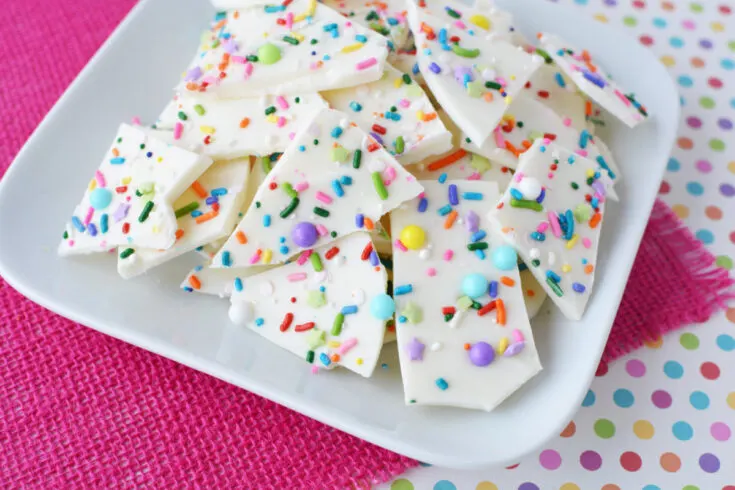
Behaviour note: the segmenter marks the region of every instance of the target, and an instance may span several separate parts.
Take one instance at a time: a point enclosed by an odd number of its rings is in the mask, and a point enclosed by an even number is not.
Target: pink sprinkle
[[[316,226],[317,233],[321,236],[325,236],[329,234],[328,230],[324,225],[320,224]]]
[[[539,233],[543,233],[548,229],[549,225],[546,221],[542,222],[538,225],[537,230]]]
[[[73,247],[75,245],[75,241],[74,240],[70,240],[67,242],[70,247]]]
[[[569,127],[571,126],[572,122],[571,118],[567,117],[565,118],[564,118],[562,122],[563,122],[564,126]]]
[[[287,14],[286,21],[286,25],[289,30],[291,30],[292,29],[294,16],[292,12],[290,12]]]
[[[286,120],[285,117],[281,116],[280,116],[277,121],[277,127],[281,128],[282,127],[286,124]]]
[[[251,257],[249,261],[251,265],[254,264],[255,264],[260,261],[261,255],[262,254],[258,251],[256,251],[256,253]]]
[[[318,374],[319,369],[316,365],[312,365],[311,369],[311,373],[314,375]]]
[[[544,145],[549,145],[551,142],[551,140],[547,138],[544,138],[542,141]]]
[[[321,66],[320,62],[312,62],[309,67],[310,67],[311,70],[315,70],[320,68]]]
[[[308,260],[312,253],[311,249],[302,252],[299,256],[296,262],[300,265],[304,265],[304,263]]]
[[[132,118],[132,124],[138,126],[142,125],[140,118],[137,116],[136,116]]]
[[[244,64],[248,61],[247,60],[244,56],[231,56],[230,61],[231,59],[231,62],[239,64]]]
[[[351,349],[357,345],[358,341],[357,339],[353,337],[344,341],[340,347],[339,346],[338,353],[341,355],[343,355],[350,351]]]
[[[202,81],[202,83],[205,83],[209,85],[218,85],[218,83],[219,79],[212,76],[206,76]]]
[[[106,187],[106,181],[103,173],[98,170],[96,170],[95,174],[95,178],[98,186],[101,187]]]
[[[301,192],[304,191],[309,188],[309,186],[307,182],[303,181],[298,183],[294,186],[294,188],[297,192]]]
[[[396,171],[394,167],[387,167],[383,173],[383,179],[386,185],[390,185],[390,184],[396,177],[397,176]]]
[[[550,224],[553,235],[557,238],[561,237],[561,229],[558,220],[557,216],[554,212],[550,211],[547,214],[548,220]]]
[[[494,80],[502,86],[502,87],[506,87],[507,85],[507,81],[505,78],[501,77],[496,77],[496,80]]]
[[[495,128],[494,133],[495,142],[497,147],[503,149],[505,148],[505,140],[501,132],[501,128],[499,126]]]
[[[282,96],[277,96],[276,98],[276,102],[281,109],[288,109],[289,105],[285,98]]]
[[[431,277],[433,277],[435,276],[437,272],[435,268],[432,267],[427,269],[427,275]]]
[[[514,180],[517,182],[521,182],[524,176],[524,173],[520,171],[519,171],[515,173]]]
[[[399,101],[399,105],[404,108],[408,108],[410,105],[410,101],[406,99],[402,99]]]
[[[468,176],[466,180],[480,180],[481,178],[481,174],[477,172],[475,172]]]
[[[251,62],[247,62],[244,66],[245,72],[245,77],[248,78],[252,74],[253,70],[253,65]]]
[[[516,329],[515,328],[512,332],[512,336],[514,340],[514,343],[516,343],[525,341],[525,338],[523,334],[520,330]]]
[[[345,24],[346,27],[351,27],[352,25],[353,24],[349,21],[348,20]]]
[[[581,156],[586,157],[588,154],[587,150],[581,149],[579,149],[574,152]]]
[[[615,94],[624,102],[626,106],[630,107],[632,105],[631,104],[630,100],[617,89],[615,89]]]
[[[445,261],[450,261],[453,257],[454,253],[453,250],[449,249],[445,251],[444,256],[443,256]]]
[[[184,127],[182,123],[178,121],[175,125],[173,135],[175,140],[179,140],[182,136],[183,131]]]
[[[369,68],[377,64],[377,60],[375,57],[371,57],[356,64],[356,69],[359,70],[364,70]]]
[[[89,207],[86,215],[84,221],[84,225],[87,226],[92,220],[94,212],[94,208],[90,207]]]
[[[592,245],[592,243],[590,239],[588,238],[583,238],[582,240],[582,244],[585,248],[589,249]]]
[[[461,29],[465,29],[466,27],[466,25],[460,20],[456,20],[455,23],[456,26]]]
[[[307,278],[307,274],[302,272],[298,273],[294,273],[287,276],[288,281],[291,282],[296,282],[305,280]]]
[[[407,248],[406,247],[400,240],[401,239],[396,239],[394,243],[397,248],[404,252],[407,252]]]
[[[330,204],[334,201],[331,197],[320,191],[316,191],[316,199],[326,204]]]
[[[293,140],[295,136],[295,132],[290,132],[288,136],[290,140]]]

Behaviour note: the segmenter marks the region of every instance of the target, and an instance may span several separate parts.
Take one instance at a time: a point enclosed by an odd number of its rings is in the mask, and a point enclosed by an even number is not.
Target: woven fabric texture
[[[0,279],[0,488],[118,488],[171,487],[272,489],[324,489],[367,488],[419,464],[335,430],[230,385],[75,324],[30,303]],[[45,113],[134,3],[130,0],[5,0],[0,11],[0,57],[3,61],[3,89],[0,93],[0,176]],[[643,341],[688,322],[703,321],[724,302],[729,280],[726,273],[711,269],[714,259],[662,203],[657,203],[604,357],[606,362],[640,346]]]

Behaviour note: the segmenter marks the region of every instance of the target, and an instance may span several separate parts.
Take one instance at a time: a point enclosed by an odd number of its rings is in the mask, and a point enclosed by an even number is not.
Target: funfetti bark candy
[[[250,169],[250,158],[216,162],[203,174],[173,203],[177,221],[176,242],[170,248],[163,250],[124,246],[119,248],[118,271],[123,278],[129,278],[141,274],[178,256],[230,234],[238,220],[238,214],[246,197],[247,180]]]
[[[386,64],[384,73],[381,79],[362,85],[323,93],[324,98],[336,109],[346,113],[374,139],[380,143],[404,166],[450,150],[452,146],[452,135],[445,127],[421,86],[409,76]]]
[[[242,290],[243,285],[248,278],[274,268],[279,267],[274,265],[268,266],[257,266],[242,268],[214,268],[209,266],[209,264],[205,264],[196,267],[188,274],[180,286],[184,290],[188,292],[194,292],[218,296],[224,298],[229,298],[237,290]]]
[[[423,8],[410,0],[408,4],[410,24],[415,36],[419,66],[427,84],[442,107],[462,130],[474,141],[480,144],[488,137],[513,99],[520,91],[533,73],[543,62],[541,57],[529,54],[502,38],[507,32],[496,18],[500,16],[497,11],[490,10],[485,14],[465,14],[471,10],[456,4],[445,9],[445,2],[434,1],[422,2]]]
[[[346,87],[378,79],[382,74],[387,52],[387,40],[379,34],[342,16],[337,12],[314,0],[295,0],[291,3],[261,6],[218,13],[212,29],[213,39],[191,65],[176,92],[194,94],[201,97],[235,98],[250,97],[265,94],[301,94]]]
[[[394,293],[397,323],[397,340],[406,404],[444,405],[491,410],[541,370],[524,304],[515,251],[490,233],[486,212],[500,196],[496,184],[490,182],[448,180],[444,183],[422,181],[425,193],[391,213],[394,241]]]
[[[545,51],[539,49],[535,52],[552,63],[545,63],[535,71],[525,86],[522,94],[529,96],[542,103],[551,109],[569,126],[580,132],[586,129],[592,133],[595,125],[589,124],[592,113],[592,104],[577,88],[573,81],[557,66]]]
[[[644,106],[637,100],[633,94],[628,93],[614,81],[608,73],[594,61],[589,52],[575,48],[555,35],[545,33],[540,35],[539,39],[541,47],[552,57],[560,69],[564,71],[582,91],[627,125],[633,127],[645,120],[648,114]]]
[[[394,50],[406,46],[410,31],[407,23],[405,2],[401,0],[325,0],[324,4],[338,12],[348,19],[359,23],[386,37],[391,41]]]
[[[595,163],[572,153],[547,140],[538,139],[528,151],[522,154],[513,180],[497,206],[489,212],[488,217],[494,226],[494,231],[514,247],[550,297],[568,319],[579,320],[582,316],[593,287],[599,239],[606,203],[607,177],[599,171]]]
[[[421,187],[403,167],[374,140],[352,122],[347,114],[325,108],[312,121],[306,122],[259,189],[252,204],[232,235],[214,260],[214,267],[242,267],[282,263],[300,251],[323,245],[352,232],[367,229],[382,216],[403,202],[416,196],[422,191]]]
[[[534,318],[539,312],[547,297],[546,292],[533,275],[528,269],[525,263],[521,262],[519,265],[521,285],[524,297],[524,302],[529,319],[530,320]]]
[[[512,178],[512,170],[479,154],[472,153],[463,149],[458,149],[437,158],[431,158],[417,164],[406,167],[418,180],[437,180],[441,182],[448,180],[454,180],[489,181],[497,183],[500,190],[505,189]]]
[[[233,292],[230,319],[236,324],[247,327],[312,364],[314,370],[341,366],[368,378],[374,370],[383,342],[386,321],[393,316],[394,308],[393,299],[386,294],[386,271],[379,263],[368,233],[360,232],[344,237],[328,245],[304,252],[296,261],[248,278]]]
[[[407,41],[407,46],[403,48],[398,48],[390,52],[389,52],[387,60],[389,64],[404,73],[408,74],[417,82],[423,85],[425,82],[419,68],[416,56],[416,48],[412,34]]]
[[[189,150],[209,156],[216,160],[240,158],[250,155],[264,156],[284,150],[302,120],[308,120],[320,109],[326,107],[326,103],[318,94],[294,95],[266,95],[252,98],[225,100],[201,98],[190,95],[181,95],[176,97],[172,106],[168,106],[155,125],[159,128],[172,130],[174,143]]]
[[[64,236],[58,250],[60,255],[82,254],[107,251],[118,246],[135,246],[165,250],[174,244],[177,227],[172,202],[200,175],[211,165],[212,159],[170,145],[149,135],[143,128],[122,124],[111,147],[89,182],[80,203],[76,207],[69,222],[65,228]]]

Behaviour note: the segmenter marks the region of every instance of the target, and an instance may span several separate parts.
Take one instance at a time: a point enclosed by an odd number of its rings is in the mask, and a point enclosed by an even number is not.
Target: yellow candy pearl
[[[408,225],[402,229],[400,236],[400,240],[407,249],[414,250],[418,250],[422,248],[426,240],[426,234],[423,228],[416,225]]]

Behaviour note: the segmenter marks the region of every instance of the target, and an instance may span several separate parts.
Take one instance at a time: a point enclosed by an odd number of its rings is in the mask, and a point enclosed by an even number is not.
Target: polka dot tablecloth
[[[558,438],[512,467],[466,473],[427,466],[413,470],[381,488],[389,490],[735,490],[735,308],[731,308],[701,326],[682,329],[600,370],[583,402],[582,407]],[[716,256],[718,266],[732,270],[735,253],[735,22],[734,5],[728,0],[675,1],[641,0],[557,0],[587,12],[595,21],[609,23],[653,50],[677,82],[681,94],[682,114],[679,136],[660,189],[661,196]]]

